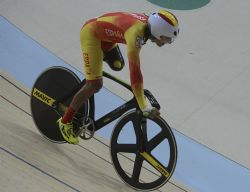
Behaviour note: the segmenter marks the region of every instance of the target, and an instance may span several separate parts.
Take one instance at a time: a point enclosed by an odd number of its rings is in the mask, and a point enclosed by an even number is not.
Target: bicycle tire
[[[42,101],[43,94],[52,98],[57,101],[61,99],[64,95],[71,92],[79,87],[81,81],[77,75],[70,70],[64,67],[59,66],[55,66],[47,69],[40,74],[36,80],[32,88],[30,106],[31,104],[31,112],[33,120],[37,128],[42,135],[47,139],[53,142],[60,143],[64,143],[66,142],[63,138],[57,125],[56,122],[60,117],[61,114],[50,106],[46,104],[47,103]],[[66,107],[69,105],[72,99],[73,95],[67,98],[63,103]],[[36,96],[34,96],[37,89],[40,93],[41,99]],[[83,114],[85,109],[81,109]]]
[[[169,172],[167,177],[162,174],[158,174],[158,176],[156,176],[156,180],[142,181],[144,180],[140,178],[147,177],[147,176],[137,174],[142,174],[143,169],[147,169],[149,167],[143,167],[143,162],[147,160],[140,154],[139,149],[140,142],[139,135],[139,129],[135,129],[134,122],[138,116],[136,111],[131,111],[124,115],[116,124],[111,137],[111,146],[110,150],[112,162],[115,169],[120,178],[127,184],[131,187],[137,190],[155,190],[159,188],[165,184],[169,180],[173,173],[175,169],[177,161],[177,147],[175,137],[170,127],[164,119],[160,117],[155,119],[147,118],[147,121],[153,121],[153,123],[159,126],[162,131],[157,135],[159,136],[162,132],[164,135],[164,140],[167,139],[169,147],[169,157],[167,165],[165,165],[165,169]],[[132,122],[133,127],[135,135],[135,142],[131,144],[132,143],[119,143],[118,140],[119,136],[122,133],[125,126],[130,126],[128,122]],[[126,163],[131,162],[132,164],[129,169],[126,167],[124,158],[128,160]],[[158,139],[154,137],[146,143],[148,144],[152,144],[153,139]],[[135,156],[135,160],[128,158],[133,155]],[[118,155],[122,157],[120,162]],[[146,172],[151,174],[150,172],[151,171],[146,170]],[[152,155],[151,151],[148,151],[150,155]],[[125,155],[120,153],[124,151]],[[138,168],[141,169],[141,171],[138,171]],[[152,173],[153,177],[155,173]],[[121,147],[123,144],[123,148]],[[127,148],[125,147],[127,144]]]

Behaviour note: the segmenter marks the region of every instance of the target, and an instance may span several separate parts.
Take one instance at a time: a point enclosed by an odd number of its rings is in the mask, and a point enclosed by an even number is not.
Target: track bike
[[[113,166],[120,178],[131,187],[137,190],[153,190],[157,189],[166,183],[172,175],[176,166],[177,158],[177,147],[175,137],[170,127],[162,117],[153,118],[142,113],[134,96],[133,98],[110,112],[97,119],[95,117],[95,96],[94,94],[76,114],[73,120],[74,130],[75,134],[84,140],[92,139],[96,132],[117,119],[110,141],[110,153]],[[74,95],[85,83],[85,79],[81,80],[74,72],[67,68],[59,66],[55,66],[47,69],[40,74],[36,80],[32,89],[31,100],[31,109],[33,120],[41,134],[50,141],[62,144],[66,143],[61,134],[56,122],[64,113],[69,105]],[[103,76],[119,84],[128,90],[133,93],[131,86],[125,82],[103,71]],[[145,89],[144,93],[152,106],[160,110],[160,105],[150,91]]]

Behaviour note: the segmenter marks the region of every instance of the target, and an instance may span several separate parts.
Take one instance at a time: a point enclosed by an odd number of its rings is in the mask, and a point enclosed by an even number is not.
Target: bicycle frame
[[[96,131],[102,128],[108,124],[122,116],[123,114],[132,109],[136,109],[138,112],[138,114],[141,114],[141,111],[136,100],[135,96],[130,100],[124,104],[118,107],[107,114],[96,120],[95,119],[95,99],[94,95],[89,98],[89,102],[90,108],[88,113],[88,117],[90,117],[94,122],[95,127],[95,131]],[[104,71],[103,72],[103,76],[114,81],[127,89],[132,93],[133,93],[133,91],[130,85],[123,81],[119,79]],[[143,90],[145,95],[148,99],[153,107],[160,109],[160,105],[159,104],[155,98],[151,93],[151,92],[147,90]],[[60,103],[67,99],[69,97],[75,94],[85,83],[85,78],[81,83],[78,88],[72,91],[71,93],[67,94],[61,99],[56,102],[57,107],[59,102]]]
[[[135,108],[139,109],[138,105],[136,101],[135,97],[134,97],[130,100],[122,105],[113,110],[107,114],[96,120],[95,119],[94,95],[90,98],[90,106],[89,116],[94,122],[96,131],[102,128],[108,124],[122,116],[123,114],[132,109]],[[126,83],[123,81],[109,74],[110,73],[103,72],[103,76],[107,78],[112,80],[121,85],[133,93],[131,86]]]

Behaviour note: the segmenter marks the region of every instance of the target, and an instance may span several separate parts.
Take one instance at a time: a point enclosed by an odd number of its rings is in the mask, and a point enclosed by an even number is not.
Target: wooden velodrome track
[[[1,169],[0,185],[1,191],[6,192],[18,191],[22,192],[41,191],[61,191],[59,192],[70,191],[134,191],[124,184],[119,178],[115,172],[110,160],[108,142],[99,137],[85,142],[81,142],[79,146],[74,146],[66,144],[54,144],[44,139],[36,129],[31,117],[29,98],[30,100],[29,90],[19,83],[14,80],[9,76],[1,72],[1,76],[0,117],[0,128],[1,132],[0,137],[0,171]],[[158,191],[169,191],[177,192],[188,191],[184,187],[178,186],[178,182],[172,181]]]

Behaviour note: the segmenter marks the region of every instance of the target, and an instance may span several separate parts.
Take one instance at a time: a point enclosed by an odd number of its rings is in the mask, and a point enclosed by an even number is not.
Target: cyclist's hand
[[[146,108],[142,110],[144,116],[147,117],[156,118],[160,116],[160,111],[157,109],[153,107],[146,107]]]

